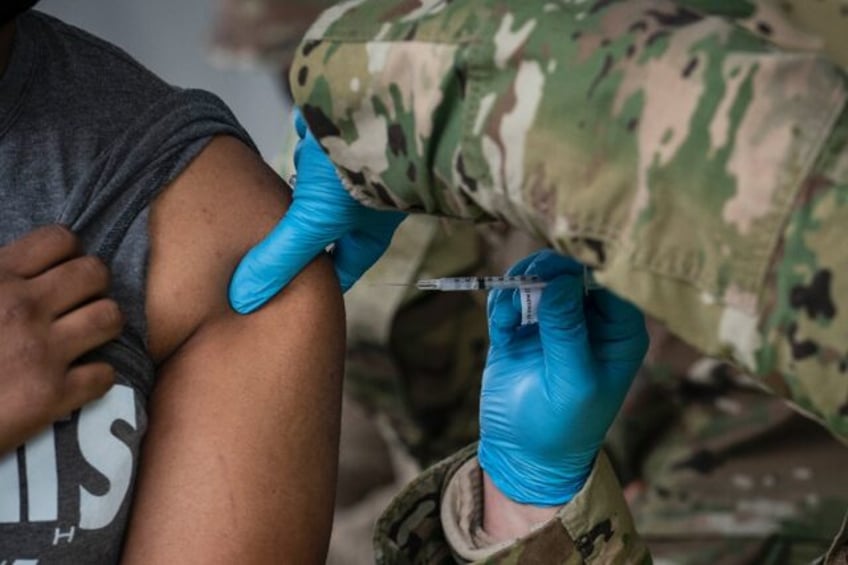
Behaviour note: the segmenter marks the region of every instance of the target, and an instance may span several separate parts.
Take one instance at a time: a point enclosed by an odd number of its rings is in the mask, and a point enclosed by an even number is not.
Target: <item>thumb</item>
[[[488,326],[491,345],[496,347],[505,345],[519,330],[521,322],[521,314],[520,307],[516,307],[514,299],[516,294],[516,290],[495,290],[490,292],[488,300]]]
[[[336,242],[336,247],[333,254],[335,268],[343,292],[347,292],[382,256],[389,246],[398,227],[407,215],[398,212],[380,211],[362,208],[360,215],[360,229],[350,232]]]
[[[338,236],[333,232],[318,233],[295,201],[283,219],[265,239],[249,251],[237,268],[229,288],[229,299],[234,310],[241,314],[248,314],[258,309],[274,297]]]
[[[336,273],[343,293],[348,291],[362,276],[368,270],[378,261],[385,251],[386,247],[384,243],[364,232],[354,232],[345,236],[338,241],[333,252],[333,260]]]
[[[76,366],[70,369],[66,375],[64,393],[62,399],[62,407],[60,411],[63,416],[104,395],[113,386],[115,379],[115,369],[107,363],[98,362]]]
[[[563,368],[553,373],[571,379],[582,374],[587,374],[587,370],[591,365],[592,357],[586,320],[583,305],[583,289],[581,277],[573,275],[562,275],[550,281],[543,292],[538,311],[538,322],[543,351],[549,366]]]
[[[302,139],[305,137],[308,131],[308,127],[305,120],[299,107],[295,107],[292,114],[293,124],[299,137]]]

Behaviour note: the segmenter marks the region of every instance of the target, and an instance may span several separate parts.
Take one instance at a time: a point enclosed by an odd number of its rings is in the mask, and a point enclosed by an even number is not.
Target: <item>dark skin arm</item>
[[[227,304],[227,283],[240,257],[274,225],[289,203],[288,190],[254,153],[233,138],[217,138],[155,203],[150,222],[152,248],[148,284],[148,310],[151,352],[160,363],[150,407],[150,426],[146,438],[124,558],[125,563],[323,563],[331,529],[336,476],[344,338],[343,303],[329,260],[319,258],[281,295],[260,312],[245,318],[234,313]]]

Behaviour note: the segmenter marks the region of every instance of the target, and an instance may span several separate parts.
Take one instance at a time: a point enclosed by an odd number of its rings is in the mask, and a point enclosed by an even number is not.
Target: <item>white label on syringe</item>
[[[521,325],[530,325],[538,323],[538,307],[542,295],[543,289],[538,287],[523,287],[519,289],[521,306]]]

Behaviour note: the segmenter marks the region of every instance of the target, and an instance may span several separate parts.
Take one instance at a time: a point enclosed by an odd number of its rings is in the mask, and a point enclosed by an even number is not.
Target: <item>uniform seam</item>
[[[766,255],[766,260],[756,278],[756,285],[762,288],[757,295],[758,314],[762,314],[763,306],[763,296],[766,291],[761,283],[765,281],[771,272],[776,261],[778,252],[795,207],[794,205],[804,196],[804,183],[814,169],[828,140],[837,122],[844,112],[848,111],[848,95],[845,91],[845,81],[843,80],[841,85],[834,87],[831,91],[832,95],[838,95],[839,99],[829,113],[809,150],[805,160],[805,165],[801,167],[792,182],[792,192],[786,197],[786,201],[782,205],[783,211],[779,219],[775,220],[775,229],[767,246],[769,250]]]

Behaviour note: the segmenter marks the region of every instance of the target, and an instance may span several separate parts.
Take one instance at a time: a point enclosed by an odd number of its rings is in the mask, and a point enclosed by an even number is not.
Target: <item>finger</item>
[[[376,210],[363,210],[360,225],[366,226],[367,230],[356,230],[337,241],[333,254],[335,269],[344,293],[348,291],[380,258],[389,246],[398,227],[406,217],[404,213]]]
[[[619,297],[607,289],[599,289],[590,292],[586,300],[587,308],[587,317],[592,330],[602,328],[611,339],[619,335],[623,336],[632,333],[634,329],[644,328],[644,317],[641,311],[629,302]]]
[[[344,195],[353,200],[345,190],[336,168],[324,149],[313,135],[308,130],[305,135],[296,145],[294,156],[294,161],[299,180],[308,178],[313,187],[327,187],[333,194]]]
[[[647,351],[649,339],[644,317],[640,310],[627,301],[606,290],[592,291],[586,301],[587,322],[591,338],[605,343],[598,354],[607,361],[616,360],[627,362],[642,359]]]
[[[584,266],[571,258],[560,254],[555,251],[549,249],[545,249],[534,254],[532,263],[528,266],[525,274],[539,277],[543,280],[547,281],[563,275],[579,276],[581,285],[584,270]]]
[[[58,225],[51,225],[34,230],[21,238],[5,246],[0,247],[0,270],[22,277],[28,278],[36,276],[58,264],[81,254],[81,245],[79,239],[66,227]]]
[[[110,272],[103,262],[93,256],[85,256],[65,262],[51,269],[34,279],[36,295],[42,305],[55,317],[59,317],[70,310],[95,298],[103,296],[108,290],[110,283]]]
[[[499,343],[513,335],[521,325],[521,306],[519,293],[513,290],[496,290],[490,292],[487,301],[487,315],[489,326],[490,340],[494,343]],[[522,259],[510,267],[505,276],[520,276],[525,275],[528,267],[533,263],[539,252],[536,252]]]
[[[576,375],[584,375],[590,373],[592,357],[588,330],[583,305],[583,295],[582,276],[572,274],[560,276],[550,281],[544,290],[539,305],[538,315],[540,336],[545,356],[554,366],[559,366],[565,369],[554,373],[570,377]]]
[[[115,301],[108,299],[102,299],[72,311],[55,321],[51,329],[52,341],[61,353],[61,361],[68,363],[116,338],[120,335],[124,322],[124,317]]]
[[[505,276],[521,276],[526,274],[527,269],[533,262],[541,252],[535,252],[517,262],[508,269]]]
[[[549,249],[543,249],[532,254],[513,265],[507,272],[507,276],[519,276],[526,275],[538,276],[545,281],[567,272],[582,273],[582,266],[578,263]],[[521,319],[521,307],[519,293],[512,291],[492,291],[489,296],[487,311],[490,323],[490,333],[494,330],[499,334],[514,332],[520,325]]]
[[[511,290],[495,290],[490,292],[488,300],[488,321],[490,341],[493,345],[503,344],[514,336],[521,326],[521,315],[520,306],[516,308],[515,301],[518,291]]]
[[[518,293],[512,292],[503,293],[498,291],[492,291],[489,295],[487,305],[487,315],[492,318],[494,309],[497,305],[502,308],[506,306],[500,306],[501,297],[505,294],[509,297],[516,311],[520,313],[520,301]],[[528,267],[532,264],[538,253],[538,252],[530,255],[522,259],[509,268],[506,273],[506,276],[521,276],[525,275]]]
[[[295,107],[293,114],[293,120],[294,126],[299,137],[302,139],[305,137],[308,130],[308,127],[305,120],[299,107]]]
[[[67,414],[102,396],[113,386],[115,379],[115,369],[107,363],[91,363],[71,368],[66,374],[60,410],[58,416]]]
[[[338,241],[333,252],[333,260],[335,269],[342,291],[347,292],[380,258],[384,253],[390,240],[386,240],[364,232],[358,231],[345,236]]]
[[[318,233],[309,219],[300,217],[303,213],[296,200],[285,217],[263,241],[249,251],[237,268],[229,286],[229,301],[234,310],[241,314],[248,314],[258,309],[278,294],[281,290],[331,243],[339,236],[334,232]]]

